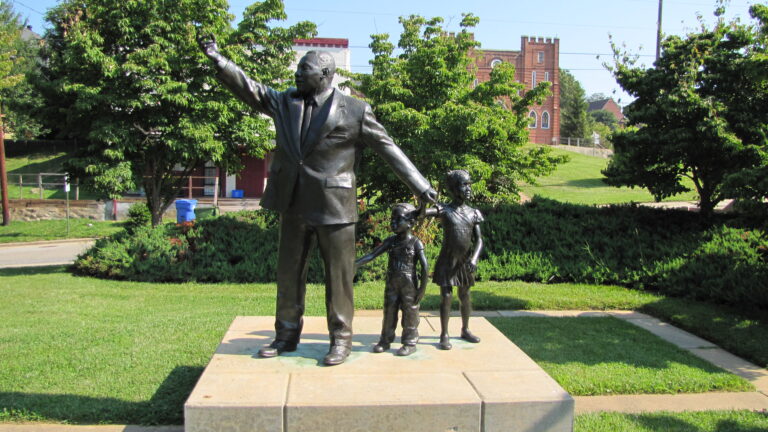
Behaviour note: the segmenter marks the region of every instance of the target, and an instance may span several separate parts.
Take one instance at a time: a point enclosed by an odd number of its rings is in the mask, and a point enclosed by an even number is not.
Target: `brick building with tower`
[[[526,91],[531,89],[537,84],[543,81],[548,81],[552,83],[550,96],[542,103],[531,107],[529,114],[529,138],[531,142],[539,144],[549,144],[556,143],[559,139],[560,124],[559,65],[559,39],[537,37],[521,36],[521,49],[517,51],[488,49],[482,49],[475,52],[477,70],[476,74],[478,82],[489,81],[492,68],[504,62],[510,63],[515,66],[517,81],[523,83]]]

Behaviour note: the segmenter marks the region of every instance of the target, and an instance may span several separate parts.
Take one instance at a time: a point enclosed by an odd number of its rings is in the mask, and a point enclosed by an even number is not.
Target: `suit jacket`
[[[304,101],[293,87],[281,93],[252,80],[238,67],[228,61],[219,71],[217,78],[239,98],[254,109],[273,118],[276,132],[276,146],[264,195],[261,200],[262,207],[282,212],[290,211],[299,214],[310,224],[321,225],[351,223],[357,221],[356,167],[364,147],[371,147],[385,161],[416,196],[427,190],[430,184],[389,136],[383,126],[377,122],[368,104],[335,90],[323,106],[316,107],[303,146],[300,140]]]

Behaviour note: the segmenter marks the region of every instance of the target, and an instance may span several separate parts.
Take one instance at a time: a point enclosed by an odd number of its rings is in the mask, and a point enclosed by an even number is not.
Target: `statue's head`
[[[313,94],[331,87],[336,68],[334,59],[331,54],[325,51],[308,51],[301,59],[298,64],[295,74],[295,81],[298,92],[304,95],[308,95]]]
[[[391,228],[393,232],[397,233],[406,231],[412,228],[418,214],[417,210],[411,203],[398,203],[392,207],[391,220]]]
[[[446,182],[448,191],[453,198],[463,201],[471,199],[472,194],[471,187],[472,182],[469,173],[465,170],[452,170],[447,173],[446,178]]]

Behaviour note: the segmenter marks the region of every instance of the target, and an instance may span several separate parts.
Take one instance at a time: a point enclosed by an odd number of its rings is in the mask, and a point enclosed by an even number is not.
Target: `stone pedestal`
[[[272,341],[274,317],[236,317],[185,405],[185,431],[190,432],[215,431],[335,432],[340,431],[472,431],[561,432],[572,431],[574,403],[572,398],[533,361],[483,318],[473,318],[470,327],[483,341],[473,345],[456,337],[452,338],[453,350],[438,350],[439,317],[422,317],[419,329],[421,336],[416,353],[406,358],[393,355],[400,345],[394,344],[389,352],[375,354],[370,351],[379,338],[381,317],[355,317],[353,352],[344,364],[332,367],[322,366],[322,360],[328,349],[328,337],[324,317],[306,317],[302,341],[297,351],[272,359],[257,358],[258,349]],[[452,335],[459,335],[460,319],[452,318]]]

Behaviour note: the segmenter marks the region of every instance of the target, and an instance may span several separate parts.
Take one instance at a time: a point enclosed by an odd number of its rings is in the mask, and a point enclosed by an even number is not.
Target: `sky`
[[[568,0],[532,1],[508,0],[390,0],[386,1],[298,0],[285,0],[288,24],[306,20],[317,23],[318,37],[345,38],[350,42],[352,72],[370,72],[371,51],[368,47],[371,33],[387,33],[395,45],[402,29],[397,18],[414,14],[426,17],[443,17],[446,30],[458,32],[462,13],[472,13],[481,19],[474,31],[476,40],[481,43],[481,48],[519,51],[521,35],[560,38],[560,68],[569,70],[583,86],[587,95],[602,93],[612,97],[622,105],[632,101],[620,88],[603,64],[612,62],[610,36],[619,45],[625,45],[628,51],[639,55],[640,62],[650,66],[654,60],[659,0]],[[662,31],[666,34],[682,35],[700,28],[699,16],[710,26],[714,21],[715,0],[662,0]],[[44,19],[45,11],[56,4],[58,0],[9,0],[37,33],[42,34],[47,26]],[[726,19],[738,18],[745,22],[750,22],[749,5],[760,2],[752,0],[733,0],[726,3]],[[235,15],[235,23],[239,21],[243,10],[254,0],[230,0],[230,13]]]

